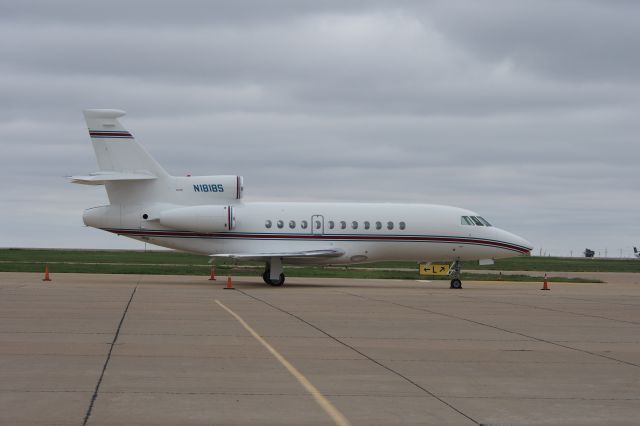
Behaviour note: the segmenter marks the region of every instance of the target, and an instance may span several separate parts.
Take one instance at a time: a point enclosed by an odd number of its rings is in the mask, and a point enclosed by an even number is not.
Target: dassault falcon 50
[[[530,254],[532,244],[520,237],[491,225],[486,219],[470,210],[442,205],[420,204],[328,202],[243,202],[243,177],[231,175],[197,176],[171,176],[118,121],[126,112],[112,109],[91,109],[83,111],[98,164],[98,171],[84,176],[71,176],[71,182],[88,185],[104,185],[109,199],[109,205],[93,207],[84,211],[83,220],[86,225],[153,244],[182,251],[204,254],[216,258],[254,259],[266,262],[263,278],[268,285],[281,286],[285,280],[283,264],[351,264],[384,260],[397,261],[443,261],[451,263],[451,288],[461,288],[460,261],[469,259],[491,264],[493,259]]]

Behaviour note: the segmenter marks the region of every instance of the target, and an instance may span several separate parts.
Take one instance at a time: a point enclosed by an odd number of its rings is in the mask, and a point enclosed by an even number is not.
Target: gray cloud
[[[573,0],[559,1],[515,2],[507,0],[498,0],[487,3],[455,0],[438,2],[436,7],[425,7],[424,15],[431,17],[438,27],[445,29],[452,40],[465,46],[480,58],[491,61],[510,60],[524,71],[544,73],[546,77],[571,81],[582,80],[609,81],[630,80],[637,81],[640,69],[640,50],[631,40],[637,39],[640,33],[637,23],[640,16],[640,4],[632,1]]]
[[[621,1],[545,1],[530,3],[499,1],[368,2],[183,2],[169,6],[143,2],[5,2],[0,7],[0,94],[0,179],[0,246],[136,247],[140,245],[81,227],[81,209],[107,202],[102,189],[68,185],[62,176],[94,170],[95,162],[80,110],[87,107],[115,107],[129,111],[124,123],[169,170],[176,174],[244,174],[248,199],[279,199],[435,202],[471,208],[560,255],[591,245],[617,251],[639,243],[637,171],[640,102],[638,28],[640,5]]]

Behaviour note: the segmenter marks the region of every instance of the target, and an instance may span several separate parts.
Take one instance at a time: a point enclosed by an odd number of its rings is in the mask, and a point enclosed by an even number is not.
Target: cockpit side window
[[[477,226],[484,226],[484,225],[478,218],[474,216],[470,216],[470,217]]]
[[[462,216],[461,219],[461,224],[464,225],[473,225],[473,223],[469,217],[467,216]]]
[[[478,218],[484,225],[488,227],[492,226],[489,222],[482,217],[478,217]]]

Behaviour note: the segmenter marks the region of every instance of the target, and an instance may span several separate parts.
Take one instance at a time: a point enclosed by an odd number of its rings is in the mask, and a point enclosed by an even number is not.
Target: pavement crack
[[[138,287],[141,281],[138,281],[132,291],[129,299],[125,307],[115,333],[114,337],[112,341],[100,375],[82,423],[83,426],[86,426],[90,418],[96,400],[107,368],[114,348],[118,339],[121,329],[130,306]]]
[[[237,291],[251,298],[292,317],[309,326],[333,340],[365,358],[371,362],[399,377],[440,402],[459,414],[463,416],[475,424],[480,425],[480,422],[479,422],[445,400],[435,394],[431,391],[399,372],[375,359],[331,334],[323,329],[295,314],[277,306],[265,300],[252,295],[243,290],[237,289]]]
[[[606,317],[605,316],[569,311],[541,306],[533,305],[522,303],[509,302],[496,300],[487,298],[466,296],[461,294],[459,297],[476,301],[479,300],[491,303],[502,304],[525,307],[561,313],[584,317],[602,319],[620,323],[623,323],[635,325],[640,325],[640,322],[623,320]]]
[[[611,301],[600,301],[595,303],[625,306],[639,307],[640,305],[640,304],[634,303],[627,303]],[[564,299],[574,300],[585,301],[593,303],[595,302],[591,299],[588,299],[576,297],[564,296],[556,296],[556,297]]]
[[[594,352],[565,345],[559,343],[501,327],[494,325],[451,314],[436,311],[426,308],[422,308],[391,301],[373,298],[349,292],[343,292],[346,294],[363,299],[377,302],[390,304],[418,311],[428,312],[429,313],[463,321],[495,329],[504,332],[528,338],[540,342],[549,344],[571,350],[606,359],[630,366],[635,367],[640,367],[640,365],[613,357]]]

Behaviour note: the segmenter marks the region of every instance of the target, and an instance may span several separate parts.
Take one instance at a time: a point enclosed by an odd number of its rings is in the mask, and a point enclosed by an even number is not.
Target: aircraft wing
[[[147,180],[157,179],[157,176],[145,173],[136,173],[114,172],[96,172],[85,176],[70,176],[71,182],[86,185],[102,185],[107,182],[120,181]]]
[[[337,249],[326,249],[324,250],[315,250],[291,252],[256,253],[238,253],[216,254],[209,255],[213,258],[216,257],[238,259],[252,259],[259,260],[257,259],[278,258],[317,258],[338,257],[344,254],[344,251]]]

